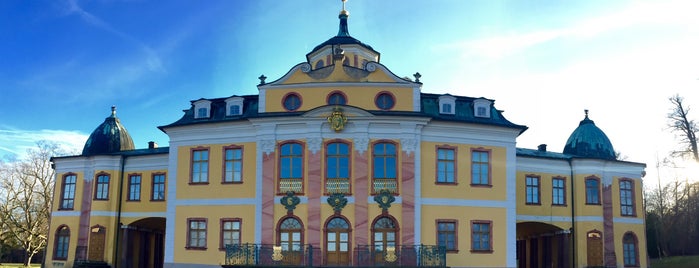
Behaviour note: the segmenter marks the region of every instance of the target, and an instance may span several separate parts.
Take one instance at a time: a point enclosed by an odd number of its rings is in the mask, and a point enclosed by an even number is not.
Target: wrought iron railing
[[[356,266],[400,266],[429,267],[446,267],[446,250],[444,246],[426,245],[400,245],[392,247],[391,246],[381,249],[368,245],[360,245],[355,248],[354,253]]]
[[[326,193],[330,194],[339,193],[346,194],[350,194],[350,183],[349,179],[345,178],[340,178],[342,179],[327,179],[326,182]]]
[[[398,193],[398,184],[397,179],[390,178],[392,179],[373,179],[373,193],[378,193],[382,190],[387,190],[391,193]]]
[[[319,257],[321,253],[319,248],[315,248],[310,245],[305,245],[297,250],[282,250],[283,247],[269,244],[252,244],[246,243],[239,245],[225,245],[226,252],[225,261],[225,266],[249,266],[253,265],[266,266],[314,266],[314,256]],[[321,265],[317,260],[315,265]]]
[[[303,193],[303,179],[297,179],[299,178],[290,179],[287,178],[283,179],[279,179],[279,193],[285,193],[290,191],[292,192],[299,193]]]
[[[246,244],[226,245],[225,263],[222,267],[247,266],[319,266],[324,264],[321,260],[322,253],[320,248],[309,245],[305,245],[295,251],[284,251],[282,247],[268,244]],[[354,248],[352,261],[347,265],[365,267],[403,266],[422,267],[446,267],[446,250],[444,246],[426,245],[402,245],[380,249],[369,245],[360,245]]]

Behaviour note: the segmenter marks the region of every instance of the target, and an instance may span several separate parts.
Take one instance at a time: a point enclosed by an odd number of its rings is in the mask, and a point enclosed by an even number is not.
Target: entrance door
[[[104,227],[97,225],[91,228],[89,244],[88,255],[88,260],[93,261],[104,261],[105,242],[106,230]]]
[[[398,253],[396,248],[396,237],[397,227],[394,221],[390,218],[386,217],[382,217],[375,221],[373,228],[373,241],[375,257],[375,263],[382,263],[386,262],[391,263],[395,261],[397,256],[394,254]]]
[[[297,219],[289,217],[283,220],[279,228],[279,240],[283,258],[282,263],[292,265],[300,265],[303,256],[302,239],[302,225]]]
[[[602,236],[601,232],[597,231],[592,231],[587,234],[587,266],[603,266],[603,245]]]
[[[335,217],[328,222],[326,226],[326,265],[350,265],[349,242],[349,223],[341,217]]]

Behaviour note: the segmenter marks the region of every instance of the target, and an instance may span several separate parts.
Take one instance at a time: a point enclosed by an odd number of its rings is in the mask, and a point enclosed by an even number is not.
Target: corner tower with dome
[[[508,121],[490,98],[423,92],[419,72],[412,79],[401,78],[380,62],[380,52],[349,35],[349,14],[343,1],[337,34],[306,53],[305,59],[276,80],[261,76],[256,95],[240,95],[233,91],[227,96],[192,100],[179,120],[157,127],[169,136],[169,146],[137,149],[114,112],[92,133],[81,155],[52,158],[57,174],[46,267],[84,267],[89,264],[113,267],[186,267],[209,268],[230,265],[257,266],[349,266],[524,267],[647,266],[642,205],[642,176],[645,164],[617,160],[609,139],[587,115],[570,137],[562,153],[547,151],[545,144],[536,149],[516,148],[517,139],[528,127]]]

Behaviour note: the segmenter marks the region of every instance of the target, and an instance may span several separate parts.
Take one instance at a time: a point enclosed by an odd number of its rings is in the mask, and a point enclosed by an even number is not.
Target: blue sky
[[[665,129],[670,96],[680,93],[691,107],[699,106],[699,1],[480,1],[444,0],[421,1],[377,0],[348,0],[350,34],[381,53],[381,63],[400,76],[410,76],[417,71],[422,74],[423,92],[494,98],[496,107],[505,111],[508,120],[530,127],[518,140],[518,147],[533,148],[545,142],[552,151],[561,151],[569,135],[583,118],[583,109],[590,109],[590,116],[607,134],[617,150],[630,161],[648,163],[650,176],[657,158],[663,158],[673,146],[674,136]],[[248,1],[46,0],[0,0],[0,155],[21,154],[38,139],[55,140],[81,150],[87,135],[109,115],[111,105],[117,105],[117,113],[140,149],[152,140],[166,147],[169,139],[156,127],[176,121],[190,105],[190,100],[257,93],[258,76],[265,74],[270,82],[280,77],[296,64],[305,60],[305,54],[337,33],[340,0]]]

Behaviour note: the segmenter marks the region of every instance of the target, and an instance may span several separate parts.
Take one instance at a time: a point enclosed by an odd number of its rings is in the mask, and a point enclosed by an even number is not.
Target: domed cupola
[[[348,0],[342,0],[342,10],[338,16],[339,20],[339,29],[337,35],[318,45],[310,52],[306,55],[308,63],[309,63],[316,67],[313,69],[321,68],[325,66],[333,64],[331,58],[334,54],[346,52],[349,55],[356,56],[361,62],[368,62],[372,61],[379,62],[380,58],[380,53],[376,51],[370,46],[356,39],[349,34],[348,25],[349,12],[345,8],[345,2]],[[362,67],[361,64],[353,64],[351,61],[349,65],[356,67]],[[318,64],[319,60],[322,63]]]
[[[112,105],[112,112],[110,116],[106,118],[104,122],[97,127],[92,133],[85,144],[82,154],[84,156],[106,154],[135,149],[132,139],[128,132],[120,122],[120,121],[116,116],[116,107]]]
[[[580,123],[567,140],[563,153],[588,158],[593,158],[611,160],[617,159],[612,145],[610,141],[603,131],[595,125],[593,121],[588,118],[588,110],[585,110],[585,118]]]

